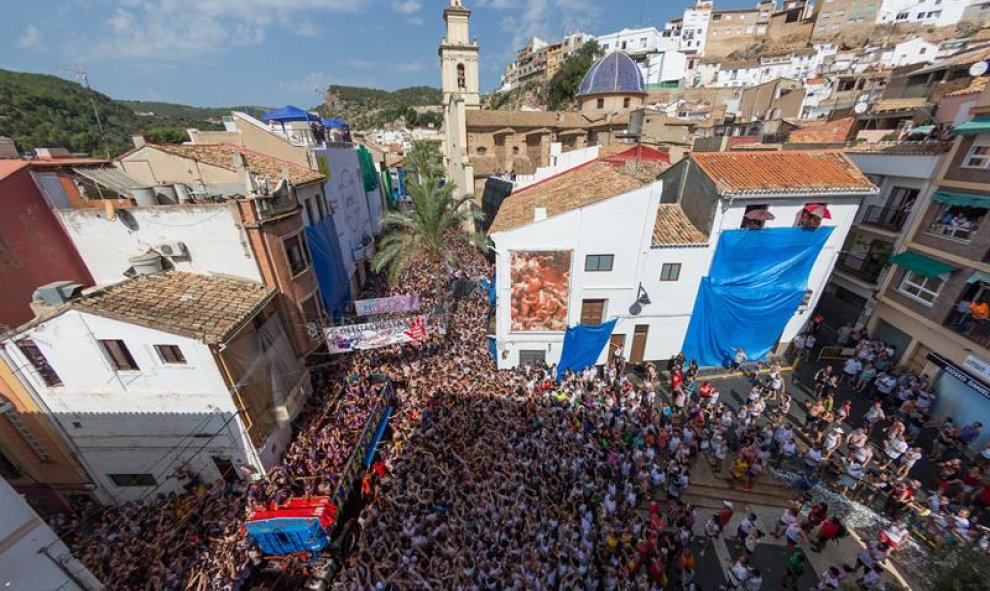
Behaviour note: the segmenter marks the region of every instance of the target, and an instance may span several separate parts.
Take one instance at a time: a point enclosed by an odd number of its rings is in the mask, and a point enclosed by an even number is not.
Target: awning
[[[927,125],[923,126],[917,126],[912,128],[909,132],[910,135],[921,134],[928,134],[932,132],[936,126],[933,125]]]
[[[990,196],[948,191],[937,191],[932,196],[932,201],[954,206],[973,207],[977,207],[990,209]]]
[[[77,167],[72,169],[78,174],[94,182],[119,194],[128,195],[132,193],[133,189],[140,188],[148,185],[137,180],[118,169],[114,167]]]
[[[972,275],[967,281],[968,285],[969,284],[980,282],[990,285],[990,273],[985,272],[981,271],[975,271]]]
[[[954,127],[952,131],[953,135],[974,135],[984,133],[990,133],[990,118],[976,118]]]
[[[936,278],[959,269],[935,259],[910,251],[904,251],[891,258],[889,262],[928,278]]]

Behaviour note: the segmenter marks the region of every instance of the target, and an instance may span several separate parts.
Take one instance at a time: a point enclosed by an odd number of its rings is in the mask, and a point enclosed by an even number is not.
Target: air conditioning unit
[[[182,242],[168,242],[159,244],[155,249],[164,256],[173,257],[180,257],[188,255],[188,250],[186,245]]]

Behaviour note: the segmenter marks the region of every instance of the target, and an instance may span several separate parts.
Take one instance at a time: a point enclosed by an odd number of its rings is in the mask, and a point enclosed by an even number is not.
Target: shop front
[[[934,381],[934,389],[937,394],[936,403],[934,407],[934,417],[938,419],[951,416],[958,427],[978,421],[984,425],[979,438],[970,446],[975,452],[990,442],[990,377],[983,375],[979,368],[990,366],[971,355],[961,367],[936,353],[930,352],[927,360],[937,366],[939,371]]]

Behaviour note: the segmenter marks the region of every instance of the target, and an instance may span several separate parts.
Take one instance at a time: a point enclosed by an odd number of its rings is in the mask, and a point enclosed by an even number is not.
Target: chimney
[[[147,142],[143,135],[135,135],[131,138],[135,148],[140,148],[145,146]]]

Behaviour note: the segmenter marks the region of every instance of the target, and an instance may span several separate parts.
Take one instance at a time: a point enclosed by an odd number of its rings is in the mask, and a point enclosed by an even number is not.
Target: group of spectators
[[[264,479],[206,483],[189,472],[185,491],[105,509],[85,508],[77,519],[56,524],[68,543],[110,590],[185,591],[237,590],[263,558],[241,530],[250,507],[305,494],[330,495],[376,398],[376,385],[367,376],[384,373],[398,385],[391,440],[383,442],[384,475],[359,518],[361,536],[334,585],[334,590],[383,589],[545,590],[697,589],[694,549],[724,535],[735,508],[729,503],[708,521],[684,500],[695,461],[710,462],[713,470],[746,490],[771,470],[794,469],[810,479],[823,479],[893,518],[890,526],[859,555],[856,565],[835,565],[820,576],[819,588],[832,590],[851,575],[863,589],[882,589],[883,562],[921,525],[946,544],[971,544],[990,552],[990,537],[976,524],[990,505],[990,486],[983,473],[990,451],[972,461],[960,451],[978,436],[982,425],[930,421],[933,396],[927,379],[894,368],[892,348],[852,329],[844,335],[853,354],[838,372],[826,365],[816,374],[814,394],[801,413],[786,388],[781,367],[772,364],[753,378],[753,386],[735,410],[728,407],[714,384],[703,380],[696,364],[678,355],[663,372],[646,363],[642,380],[631,381],[622,358],[554,380],[552,368],[532,367],[498,372],[486,346],[488,299],[474,292],[448,307],[447,333],[432,340],[340,356],[328,382],[358,375],[332,400],[315,395],[302,415],[294,441],[281,463]],[[747,551],[728,565],[728,587],[759,591],[765,576],[746,559],[761,536],[777,534],[786,540],[785,584],[793,585],[805,567],[805,554],[843,536],[845,528],[820,502],[786,511],[775,532],[767,532],[746,510],[735,533]],[[436,279],[426,265],[411,267],[394,293],[419,293],[430,307]],[[476,281],[488,275],[488,265],[478,252],[465,245],[452,276]],[[940,461],[941,474],[927,498],[912,469],[925,456]],[[857,428],[850,400],[838,400],[842,381],[852,385],[857,395],[876,399]],[[935,427],[939,434],[930,446],[918,437]],[[919,508],[928,511],[921,521],[911,519]],[[806,417],[801,428],[792,426],[796,416]],[[386,286],[376,282],[378,295],[388,295]]]

